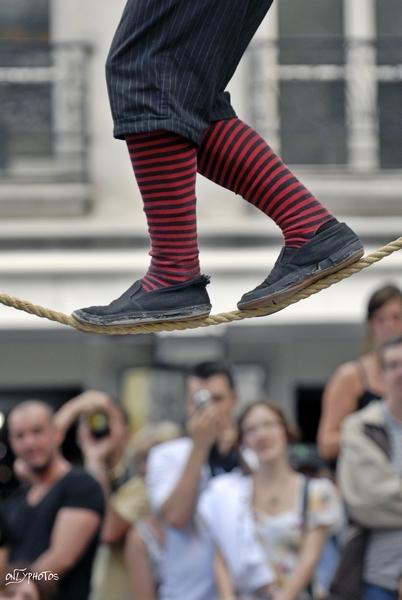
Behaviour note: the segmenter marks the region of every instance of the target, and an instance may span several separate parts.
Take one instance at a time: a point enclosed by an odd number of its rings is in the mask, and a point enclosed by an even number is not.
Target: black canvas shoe
[[[241,310],[268,307],[274,303],[282,301],[290,296],[322,278],[343,268],[359,260],[364,255],[364,248],[358,236],[344,223],[335,222],[332,226],[329,222],[328,227],[322,226],[314,236],[301,247],[297,249],[284,247],[281,252],[272,270],[266,279],[253,290],[243,295],[237,306]]]
[[[195,279],[184,283],[161,288],[150,292],[145,292],[142,288],[140,280],[136,281],[131,287],[118,298],[106,306],[93,306],[73,311],[72,316],[80,322],[84,324],[107,326],[136,324],[201,318],[209,315],[211,306],[206,286],[209,282],[209,277],[202,275]]]

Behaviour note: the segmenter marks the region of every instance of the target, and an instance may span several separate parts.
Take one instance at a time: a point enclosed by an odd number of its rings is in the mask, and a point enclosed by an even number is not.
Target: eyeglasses
[[[246,427],[243,430],[243,435],[250,435],[262,430],[271,433],[283,428],[283,424],[279,420],[271,421],[265,421],[261,422],[257,425]]]

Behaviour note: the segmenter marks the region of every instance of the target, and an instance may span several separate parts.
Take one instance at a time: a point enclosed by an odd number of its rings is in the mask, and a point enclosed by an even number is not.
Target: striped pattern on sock
[[[197,170],[197,148],[193,143],[178,135],[165,131],[155,131],[150,133],[140,133],[127,136],[126,140],[135,175],[143,200],[151,245],[150,253],[151,261],[148,271],[142,278],[142,287],[146,292],[163,287],[188,281],[200,275],[196,217],[196,203],[195,186]]]
[[[257,133],[239,119],[233,118],[212,123],[205,134],[198,153],[198,171],[216,183],[235,192],[273,219],[283,232],[286,247],[299,248],[313,236],[317,229],[333,217],[321,203],[312,195]]]

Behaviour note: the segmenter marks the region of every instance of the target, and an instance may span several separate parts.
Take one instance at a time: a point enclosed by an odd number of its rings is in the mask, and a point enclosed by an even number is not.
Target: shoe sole
[[[78,311],[73,312],[72,315],[78,322],[84,325],[92,325],[104,327],[136,325],[159,323],[174,321],[194,320],[208,317],[212,307],[198,306],[180,310],[176,309],[164,312],[145,313],[141,316],[130,317],[130,314],[123,318],[115,319],[106,322],[100,318],[95,317],[90,319],[82,318],[82,314]]]
[[[318,271],[314,274],[308,276],[300,282],[289,286],[277,292],[273,293],[267,295],[251,301],[238,304],[239,310],[245,310],[263,308],[268,308],[285,300],[312,284],[357,262],[361,259],[364,254],[364,248],[361,247],[348,255],[335,265],[327,266],[328,260],[335,261],[338,255],[346,253],[344,249],[334,254],[332,260],[328,258],[318,263]]]

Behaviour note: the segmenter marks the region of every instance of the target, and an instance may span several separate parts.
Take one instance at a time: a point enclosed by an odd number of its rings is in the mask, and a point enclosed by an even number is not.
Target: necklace
[[[293,477],[290,478],[286,477],[281,480],[280,484],[277,484],[274,489],[262,489],[258,485],[259,489],[255,489],[255,504],[264,512],[273,513],[277,512],[281,507],[285,510],[288,503],[289,496],[293,496],[294,490]]]

